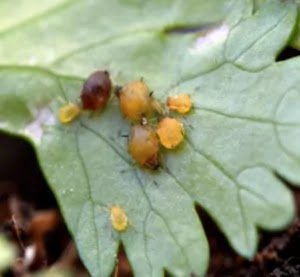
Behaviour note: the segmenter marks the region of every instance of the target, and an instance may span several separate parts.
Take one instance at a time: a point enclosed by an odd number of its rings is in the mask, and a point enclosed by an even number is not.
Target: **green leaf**
[[[297,21],[297,23],[292,37],[290,43],[290,45],[294,48],[298,50],[300,50],[300,20],[298,16]],[[298,13],[300,10],[300,2],[299,0],[295,0],[296,4],[297,2],[298,8]]]
[[[108,1],[73,1],[60,2],[49,10],[39,11],[33,15],[23,15],[12,25],[0,17],[8,25],[2,30],[0,48],[0,125],[3,130],[29,138],[35,146],[44,173],[59,202],[69,228],[74,237],[81,256],[92,276],[109,276],[114,267],[118,245],[121,240],[136,276],[162,276],[165,269],[175,276],[204,275],[208,261],[208,246],[204,232],[194,207],[196,202],[211,215],[236,251],[246,257],[253,257],[257,244],[257,228],[276,230],[284,228],[294,216],[294,205],[291,193],[276,176],[275,172],[294,184],[300,184],[300,144],[298,139],[300,131],[300,94],[298,89],[300,62],[297,58],[278,63],[275,62],[276,55],[285,47],[296,23],[297,6],[289,1],[265,1],[252,16],[253,1],[182,1],[148,1],[130,0]],[[92,116],[85,114],[69,125],[61,125],[57,116],[59,108],[69,101],[76,102],[85,77],[98,68],[107,68],[118,85],[142,76],[161,101],[176,93],[193,91],[194,111],[182,118],[186,127],[186,141],[177,151],[162,152],[164,167],[156,172],[137,167],[127,152],[126,141],[118,135],[128,133],[130,124],[120,113],[117,99],[112,99],[106,109],[100,114]],[[110,224],[109,207],[114,204],[121,206],[128,216],[131,224],[125,232],[117,233]],[[196,27],[200,32],[178,32]]]
[[[6,270],[11,266],[12,266],[15,260],[17,253],[16,248],[2,235],[0,235],[0,273]]]

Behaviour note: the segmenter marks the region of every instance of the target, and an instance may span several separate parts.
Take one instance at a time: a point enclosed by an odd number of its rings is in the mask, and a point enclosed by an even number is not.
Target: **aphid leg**
[[[127,134],[125,133],[123,133],[122,129],[119,129],[118,132],[118,137],[124,138],[128,138],[129,136],[128,132]]]
[[[188,124],[188,125],[192,130],[196,129],[192,126],[194,125]]]
[[[140,77],[140,81],[143,82],[144,82],[144,77]]]
[[[113,94],[117,96],[119,99],[121,91],[122,90],[122,86],[116,85],[114,89],[114,93]]]
[[[161,154],[159,159],[160,161],[160,166],[162,169],[163,170],[167,173],[170,173],[169,168],[168,168],[166,163],[164,159],[163,160],[162,156]]]
[[[151,91],[149,94],[149,95],[151,98],[154,93],[154,91]]]

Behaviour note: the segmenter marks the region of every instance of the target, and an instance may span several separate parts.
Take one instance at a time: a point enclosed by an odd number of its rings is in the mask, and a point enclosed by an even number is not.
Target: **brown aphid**
[[[99,70],[91,74],[86,81],[83,86],[81,93],[81,98],[83,109],[90,110],[97,110],[103,108],[106,104],[109,98],[111,89],[111,81],[108,72]]]
[[[159,139],[155,131],[150,126],[146,125],[133,125],[131,128],[128,140],[128,151],[135,160],[141,165],[146,166],[154,170],[159,167]]]

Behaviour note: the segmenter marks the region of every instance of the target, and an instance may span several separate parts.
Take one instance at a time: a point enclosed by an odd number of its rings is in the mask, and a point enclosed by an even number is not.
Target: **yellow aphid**
[[[131,127],[128,142],[128,151],[135,160],[141,165],[146,166],[154,170],[159,167],[159,158],[158,154],[159,150],[159,139],[155,131],[150,126],[146,125],[135,125]]]
[[[158,125],[157,130],[157,131],[161,144],[165,147],[169,149],[172,149],[176,147],[183,141],[184,135],[184,129],[183,125],[178,119],[166,117],[161,120]]]
[[[168,97],[167,102],[167,106],[168,106],[170,110],[172,110],[176,111],[181,114],[185,114],[185,113],[189,112],[192,106],[192,101],[190,95],[186,94],[181,94],[170,97]]]
[[[127,228],[129,223],[128,218],[126,214],[120,206],[116,205],[112,205],[110,208],[110,218],[114,229],[120,232],[125,231]]]
[[[135,120],[140,120],[142,117],[147,115],[152,109],[150,91],[146,84],[142,81],[134,81],[129,83],[123,88],[119,91],[120,104],[122,112],[129,118]]]
[[[72,103],[70,103],[65,106],[61,108],[60,109],[58,115],[59,118],[62,123],[68,123],[75,119],[81,112],[81,111],[80,107]]]

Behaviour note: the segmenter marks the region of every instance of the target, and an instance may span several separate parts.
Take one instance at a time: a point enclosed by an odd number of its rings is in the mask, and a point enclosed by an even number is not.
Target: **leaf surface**
[[[93,276],[109,276],[114,267],[118,245],[121,240],[136,276],[163,276],[164,269],[176,276],[189,276],[192,272],[201,276],[205,273],[209,256],[206,238],[194,207],[197,203],[211,215],[236,251],[246,257],[253,257],[257,244],[257,229],[278,230],[286,226],[294,215],[294,206],[291,193],[275,175],[274,171],[295,184],[300,184],[300,144],[298,139],[300,131],[300,93],[298,88],[300,60],[296,58],[276,64],[275,57],[288,42],[296,22],[297,8],[292,2],[270,1],[262,4],[257,12],[252,15],[253,1],[145,1],[131,0],[109,1],[60,1],[55,5],[45,1],[50,10],[38,10],[36,14],[21,15],[15,24],[4,20],[6,26],[0,35],[0,111],[0,126],[4,131],[25,136],[33,142],[45,175],[59,202],[66,221],[85,264]],[[186,141],[177,151],[162,152],[164,167],[156,172],[137,167],[127,151],[126,141],[119,135],[128,133],[130,125],[120,112],[117,99],[112,99],[106,109],[100,114],[92,116],[85,114],[69,125],[60,124],[57,115],[58,109],[69,101],[76,102],[85,77],[98,68],[108,68],[115,83],[121,84],[143,76],[157,98],[164,102],[168,96],[181,92],[193,92],[194,109],[189,115],[182,117],[186,127]],[[110,222],[109,207],[115,204],[121,206],[128,216],[131,224],[123,234],[114,231]]]

